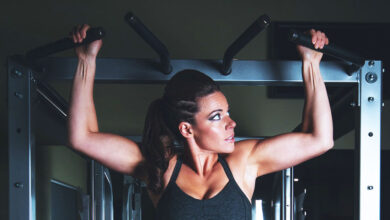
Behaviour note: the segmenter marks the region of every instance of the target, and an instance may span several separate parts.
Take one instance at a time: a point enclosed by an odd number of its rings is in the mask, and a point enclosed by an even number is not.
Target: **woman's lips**
[[[234,135],[231,136],[225,139],[225,141],[229,142],[230,143],[234,143],[235,142]]]

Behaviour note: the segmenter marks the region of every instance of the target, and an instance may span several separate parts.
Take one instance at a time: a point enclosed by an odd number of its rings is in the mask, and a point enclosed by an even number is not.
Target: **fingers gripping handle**
[[[288,36],[290,41],[296,44],[298,44],[306,47],[323,53],[334,57],[342,60],[359,68],[363,66],[365,62],[365,60],[361,57],[360,57],[353,53],[337,46],[333,44],[324,45],[323,49],[315,49],[313,43],[312,43],[310,35],[305,34],[297,31],[295,30],[290,30],[289,36]]]
[[[44,45],[29,51],[25,54],[28,59],[36,59],[45,57],[55,53],[74,48],[79,46],[82,45],[88,44],[94,41],[102,39],[105,35],[105,30],[101,27],[97,27],[93,28],[90,28],[87,32],[86,38],[84,39],[82,43],[74,43],[72,39],[70,38],[64,38],[55,42]]]

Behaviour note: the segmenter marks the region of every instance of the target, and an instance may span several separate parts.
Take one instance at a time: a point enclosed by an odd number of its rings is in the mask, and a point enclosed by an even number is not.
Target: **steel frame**
[[[26,219],[35,220],[35,165],[33,131],[31,124],[31,111],[32,99],[36,94],[37,79],[42,80],[71,80],[77,63],[75,58],[52,58],[41,60],[33,65],[25,63],[22,59],[10,58],[8,62],[9,149],[9,215],[12,220]],[[358,87],[358,106],[360,110],[357,114],[356,145],[357,156],[355,160],[358,167],[355,174],[356,180],[355,219],[380,219],[380,143],[381,91],[382,78],[381,73],[382,61],[366,61],[363,67],[350,75],[347,74],[348,67],[339,62],[321,62],[321,71],[326,84],[351,85]],[[221,64],[221,60],[171,60],[172,73],[185,69],[195,69],[206,73],[221,84],[240,85],[302,85],[301,66],[300,61],[254,61],[242,60],[234,61],[231,74],[227,76],[221,75],[218,68]],[[154,60],[138,59],[97,59],[97,66],[96,81],[105,82],[150,83],[164,83],[174,74],[166,75],[161,73]],[[102,191],[104,168],[91,166],[98,178],[94,178],[95,186],[94,191]],[[287,211],[292,209],[292,183],[289,189],[285,188],[285,196],[290,195],[289,199],[285,198]],[[291,171],[289,175],[285,175],[285,180],[289,182],[293,179]],[[95,213],[102,211],[95,209]],[[294,219],[291,214],[290,219]],[[97,220],[103,218],[93,218]]]
[[[175,73],[185,69],[194,69],[206,73],[217,82],[226,85],[302,85],[301,66],[301,61],[266,61],[244,60],[238,60],[233,63],[231,74],[226,76],[221,74],[218,68],[222,62],[221,60],[171,60],[172,72]],[[144,83],[166,83],[174,74],[165,75],[160,72],[157,61],[145,59],[123,59],[101,58],[97,60],[97,64],[95,80],[99,82]],[[47,80],[72,80],[77,63],[77,59],[73,58],[48,58],[38,63],[39,68],[45,70],[42,76]],[[327,62],[323,61],[321,65],[324,79],[326,83],[349,84],[358,84],[357,71],[350,76],[345,72],[348,66],[341,62]]]
[[[9,144],[9,219],[26,219],[35,220],[35,159],[34,155],[35,151],[34,147],[33,134],[31,130],[31,98],[34,94],[34,90],[31,83],[32,71],[27,67],[12,60],[8,60],[8,100],[9,122],[8,126]]]

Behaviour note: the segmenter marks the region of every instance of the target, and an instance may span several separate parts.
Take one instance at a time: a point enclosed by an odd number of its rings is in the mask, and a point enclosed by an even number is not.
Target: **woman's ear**
[[[193,133],[192,126],[190,123],[186,122],[181,122],[179,125],[179,130],[181,134],[182,134],[184,138],[189,138],[193,137]]]

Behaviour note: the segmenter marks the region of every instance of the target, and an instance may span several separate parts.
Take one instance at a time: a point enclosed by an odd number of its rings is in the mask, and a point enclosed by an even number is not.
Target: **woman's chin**
[[[234,144],[229,144],[227,147],[226,145],[224,149],[223,147],[223,152],[220,153],[228,153],[226,154],[231,153],[235,150],[233,149],[235,149]]]

